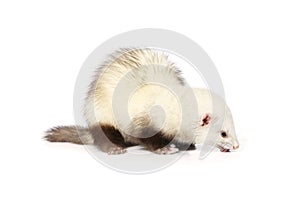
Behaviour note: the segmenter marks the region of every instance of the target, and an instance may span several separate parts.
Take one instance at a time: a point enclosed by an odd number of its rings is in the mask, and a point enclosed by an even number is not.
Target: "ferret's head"
[[[207,142],[214,145],[218,148],[219,148],[221,152],[230,152],[231,150],[235,150],[239,148],[239,144],[236,135],[233,121],[232,116],[228,108],[226,110],[224,115],[222,115],[207,113],[205,114],[200,121],[201,121],[200,126],[198,126],[196,137],[196,143],[203,143]]]
[[[217,134],[217,141],[216,146],[223,152],[228,152],[231,150],[235,150],[239,148],[239,144],[236,135],[233,120],[230,110],[226,107],[225,112],[225,114],[223,122],[223,124],[221,120],[221,126],[222,128],[215,133],[213,134]]]
[[[239,144],[236,136],[233,119],[230,110],[222,98],[214,94],[209,93],[209,91],[195,89],[194,91],[197,98],[198,107],[200,120],[197,120],[196,131],[196,143],[203,143],[215,145],[217,147],[223,152],[228,152],[231,150],[235,150],[239,148]]]

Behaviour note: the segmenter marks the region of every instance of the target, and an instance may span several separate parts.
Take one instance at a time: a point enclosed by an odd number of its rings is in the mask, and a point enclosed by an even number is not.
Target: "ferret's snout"
[[[233,146],[234,151],[235,150],[239,148],[239,145],[235,145],[237,146]]]

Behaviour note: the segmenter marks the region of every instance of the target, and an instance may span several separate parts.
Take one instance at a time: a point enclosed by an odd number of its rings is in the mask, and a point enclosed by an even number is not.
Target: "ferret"
[[[159,154],[172,154],[180,151],[197,149],[195,144],[201,144],[213,138],[212,144],[219,148],[223,152],[228,152],[239,147],[238,141],[235,132],[233,120],[230,110],[222,98],[206,89],[190,88],[183,77],[178,67],[169,59],[167,54],[150,48],[129,48],[119,50],[111,54],[107,60],[98,69],[94,79],[91,83],[85,100],[84,111],[87,127],[75,126],[57,126],[46,131],[45,139],[51,142],[69,142],[77,144],[93,144],[100,150],[109,154],[121,154],[126,152],[126,148],[137,145],[141,145],[152,152]]]

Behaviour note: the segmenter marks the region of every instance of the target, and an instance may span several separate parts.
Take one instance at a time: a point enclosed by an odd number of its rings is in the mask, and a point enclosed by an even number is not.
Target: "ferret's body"
[[[157,153],[173,153],[179,150],[194,149],[194,144],[204,142],[207,138],[209,127],[222,119],[221,130],[218,130],[218,135],[222,132],[227,132],[226,137],[217,138],[216,142],[220,149],[230,149],[238,147],[238,143],[235,135],[233,123],[230,112],[223,99],[215,95],[204,89],[195,89],[189,88],[181,76],[180,72],[165,54],[151,49],[126,49],[113,54],[109,60],[98,70],[96,78],[92,83],[86,99],[85,108],[85,115],[88,126],[87,131],[79,134],[84,136],[86,142],[86,135],[92,136],[88,143],[91,141],[103,151],[114,154],[123,153],[126,147],[134,145],[142,145],[146,147],[150,150]],[[46,138],[51,141],[56,141],[54,138],[59,136],[59,130],[66,132],[67,127],[57,128],[55,133],[52,128]],[[63,141],[69,141],[65,137]]]

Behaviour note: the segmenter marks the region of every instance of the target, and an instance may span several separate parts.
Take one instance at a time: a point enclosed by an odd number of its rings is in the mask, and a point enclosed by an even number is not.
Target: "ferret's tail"
[[[52,128],[45,132],[48,135],[44,136],[44,139],[50,142],[68,142],[78,144],[93,144],[93,139],[88,129],[89,128],[86,128],[78,126],[59,126]]]

